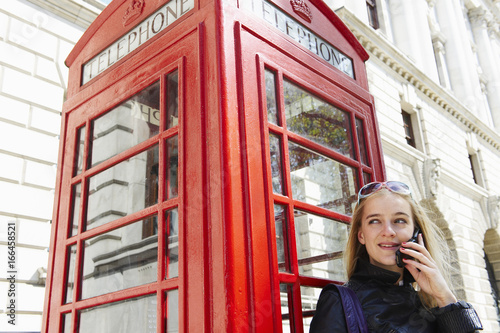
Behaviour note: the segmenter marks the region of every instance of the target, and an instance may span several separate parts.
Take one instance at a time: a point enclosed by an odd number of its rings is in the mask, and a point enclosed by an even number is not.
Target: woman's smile
[[[389,250],[393,250],[395,251],[400,248],[400,244],[398,243],[394,243],[390,242],[392,243],[380,243],[379,245],[382,249]]]

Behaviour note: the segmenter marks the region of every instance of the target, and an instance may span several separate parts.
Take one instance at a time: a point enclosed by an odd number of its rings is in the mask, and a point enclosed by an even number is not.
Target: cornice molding
[[[28,0],[28,1],[65,19],[85,29],[89,27],[90,25],[106,6],[95,1],[71,0]]]
[[[395,73],[408,82],[454,118],[464,126],[466,130],[474,133],[493,148],[500,151],[500,135],[495,132],[495,130],[489,127],[469,110],[448,91],[432,80],[413,64],[413,62],[396,48],[384,37],[358,19],[357,17],[344,7],[337,9],[336,14],[342,19],[369,54],[383,63]]]

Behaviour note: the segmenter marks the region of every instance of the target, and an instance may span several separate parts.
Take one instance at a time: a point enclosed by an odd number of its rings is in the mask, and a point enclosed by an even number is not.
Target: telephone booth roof
[[[79,40],[67,58],[65,62],[70,69],[76,67],[81,68],[89,61],[105,51],[114,43],[116,44],[135,28],[147,21],[151,20],[151,30],[157,29],[157,33],[135,49],[116,61],[112,67],[119,66],[130,56],[151,43],[160,36],[174,29],[179,25],[184,29],[195,26],[207,16],[203,13],[211,10],[215,7],[223,16],[226,9],[230,7],[237,8],[243,11],[248,9],[249,4],[258,0],[134,0],[113,0],[94,21]],[[361,87],[367,89],[364,66],[364,62],[368,60],[369,55],[354,35],[336,14],[321,0],[259,0],[257,1],[273,7],[299,24],[317,37],[321,38],[353,61],[355,69],[355,79]],[[155,18],[160,8],[170,6],[178,11],[184,10],[180,13],[167,9],[172,15],[176,15],[175,20],[164,24],[162,19],[162,29],[158,28],[161,17]],[[125,43],[117,46],[125,48]],[[87,82],[81,82],[83,86]],[[277,29],[272,32],[279,32]]]

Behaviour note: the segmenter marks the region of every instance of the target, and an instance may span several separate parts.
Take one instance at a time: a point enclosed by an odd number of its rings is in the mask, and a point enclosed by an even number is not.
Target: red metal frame
[[[294,208],[300,208],[316,214],[349,223],[350,217],[294,200],[290,197],[273,193],[270,174],[266,171],[270,167],[268,134],[270,130],[283,136],[281,144],[283,149],[287,193],[291,193],[288,165],[287,144],[288,136],[320,153],[356,168],[358,180],[361,184],[364,173],[370,173],[373,179],[384,178],[376,121],[374,117],[373,99],[364,86],[364,68],[356,76],[360,81],[353,84],[353,80],[329,68],[324,68],[308,56],[302,56],[302,50],[285,45],[276,37],[265,32],[266,26],[262,27],[262,32],[250,23],[236,24],[237,58],[240,62],[240,73],[246,73],[239,78],[240,82],[249,82],[247,88],[241,88],[240,96],[244,96],[244,103],[240,100],[245,126],[244,135],[249,132],[242,141],[242,147],[246,147],[245,155],[248,166],[245,175],[247,179],[247,198],[249,207],[256,207],[248,223],[251,227],[249,240],[257,235],[261,241],[253,241],[250,256],[253,260],[252,268],[254,276],[266,276],[265,281],[270,281],[270,286],[259,278],[259,283],[254,286],[253,305],[252,309],[258,312],[259,303],[263,301],[259,295],[273,295],[273,311],[268,311],[268,318],[261,320],[262,324],[250,331],[281,331],[280,300],[279,283],[290,284],[292,295],[289,300],[292,328],[295,332],[302,332],[302,311],[299,286],[303,285],[321,287],[332,281],[302,276],[298,274],[297,258],[293,217]],[[363,165],[360,161],[357,133],[353,130],[353,139],[357,160],[338,154],[320,145],[305,141],[299,135],[285,131],[284,127],[266,123],[264,68],[271,68],[277,72],[279,92],[283,89],[283,75],[316,95],[351,114],[351,122],[354,130],[356,118],[362,120],[365,128],[366,138],[370,142],[368,146],[370,166]],[[276,246],[272,240],[274,233],[273,203],[279,203],[285,205],[289,219],[288,232],[292,269],[291,273],[278,272],[278,266],[275,256]],[[278,95],[279,107],[284,110],[284,101],[282,96]],[[256,124],[253,112],[258,114],[260,121]],[[246,96],[259,96],[258,102],[251,98]],[[286,124],[283,111],[281,123]],[[252,66],[257,71],[254,78]],[[262,156],[258,157],[256,151],[260,151]],[[265,213],[261,212],[261,207],[265,207]],[[268,180],[261,186],[262,179]],[[356,62],[361,60],[353,56]],[[261,196],[265,192],[265,201]]]
[[[77,330],[79,310],[143,295],[157,295],[157,332],[164,332],[166,313],[165,291],[179,289],[179,332],[281,332],[280,283],[288,284],[292,293],[289,302],[295,332],[302,332],[302,314],[300,286],[320,287],[331,281],[299,275],[294,235],[293,215],[294,207],[348,224],[348,216],[295,200],[291,197],[273,193],[269,168],[269,132],[277,133],[282,137],[285,183],[291,194],[287,147],[288,138],[356,169],[360,187],[364,173],[371,174],[374,181],[385,178],[380,142],[372,97],[369,93],[364,63],[368,55],[340,19],[320,0],[307,0],[313,18],[310,23],[294,12],[289,0],[267,0],[349,56],[353,62],[355,78],[350,78],[256,16],[238,8],[242,0],[195,0],[193,9],[161,33],[122,59],[90,82],[81,86],[82,65],[128,31],[121,23],[124,10],[129,6],[129,0],[114,0],[89,28],[66,60],[70,70],[68,97],[63,110],[60,150],[43,327],[42,332],[61,332],[61,315],[72,313],[72,332]],[[73,302],[64,305],[67,246],[76,245],[80,253],[85,240],[106,231],[137,221],[154,214],[158,215],[158,270],[155,282],[79,301],[82,255],[77,255],[74,275]],[[73,157],[78,141],[78,129],[85,125],[87,142],[84,149],[84,157],[90,153],[88,142],[91,132],[91,121],[159,79],[164,90],[166,75],[177,68],[179,75],[179,126],[165,129],[165,99],[163,89],[160,97],[161,117],[159,134],[93,167],[88,166],[85,157],[83,172],[73,176]],[[160,158],[158,203],[134,213],[87,231],[81,221],[77,235],[68,237],[68,229],[71,216],[72,186],[81,182],[80,220],[84,221],[88,178],[157,144]],[[362,119],[370,166],[361,164],[358,152],[355,159],[340,154],[267,122],[264,68],[276,70],[278,87],[282,90],[284,77],[324,100],[350,113],[354,149],[360,152],[354,120]],[[165,211],[175,207],[179,209],[179,277],[165,280]],[[278,272],[273,207],[275,203],[284,204],[289,218],[288,238],[290,242],[291,273]],[[177,198],[165,199],[166,138],[179,136],[179,192]],[[147,1],[138,22],[150,15],[168,0]],[[278,93],[279,108],[284,109],[284,98]]]

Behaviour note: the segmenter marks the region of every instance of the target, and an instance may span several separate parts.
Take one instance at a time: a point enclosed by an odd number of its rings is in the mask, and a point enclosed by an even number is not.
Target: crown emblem
[[[307,5],[304,0],[291,0],[290,2],[294,11],[303,19],[309,22],[309,24],[312,20],[312,14],[310,9]]]
[[[145,0],[132,0],[131,3],[128,8],[127,8],[123,17],[123,25],[126,26],[129,24],[139,16],[140,16],[143,10],[145,4]]]

